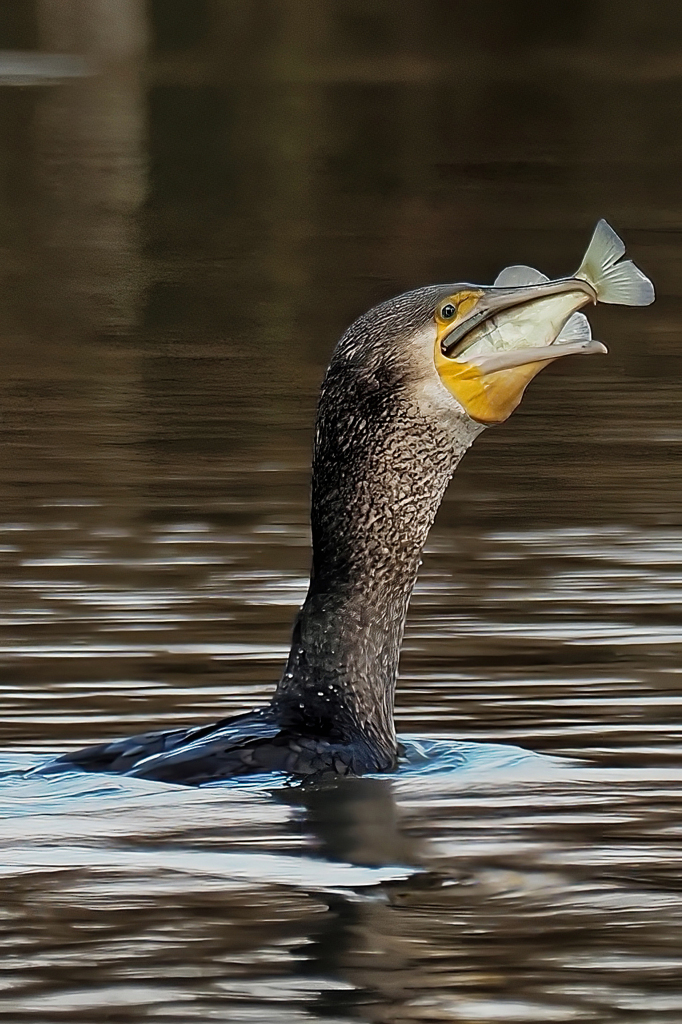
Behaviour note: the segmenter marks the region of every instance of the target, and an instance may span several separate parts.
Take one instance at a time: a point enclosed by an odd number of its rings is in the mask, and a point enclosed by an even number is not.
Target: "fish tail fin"
[[[617,262],[625,251],[624,243],[603,218],[598,222],[582,263],[575,276],[588,282],[594,289],[599,301],[612,304],[621,304],[633,306],[644,306],[654,301],[655,295],[653,283],[630,261]]]

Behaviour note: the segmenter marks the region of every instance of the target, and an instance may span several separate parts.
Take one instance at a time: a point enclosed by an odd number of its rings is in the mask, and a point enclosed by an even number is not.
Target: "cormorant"
[[[345,775],[395,769],[399,754],[393,711],[400,648],[409,600],[415,583],[424,544],[446,488],[463,455],[485,426],[504,421],[518,404],[529,381],[549,362],[569,354],[607,351],[592,339],[587,319],[575,310],[596,300],[642,306],[654,300],[653,286],[630,261],[619,261],[625,246],[604,221],[599,222],[580,270],[573,277],[552,281],[530,267],[507,267],[492,286],[453,284],[418,288],[376,306],[353,322],[337,345],[321,389],[314,442],[311,513],[313,554],[309,590],[295,621],[289,657],[273,698],[265,708],[205,726],[148,733],[71,752],[37,770],[43,772],[74,770],[116,773],[189,785],[273,769],[301,777],[330,772]]]

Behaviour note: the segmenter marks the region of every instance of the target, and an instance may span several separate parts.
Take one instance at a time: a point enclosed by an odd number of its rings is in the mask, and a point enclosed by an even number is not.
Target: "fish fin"
[[[523,265],[515,265],[504,268],[497,276],[492,287],[518,287],[549,282],[549,278],[545,275],[531,267]]]
[[[583,313],[575,312],[567,321],[559,334],[553,344],[563,344],[584,341],[588,341],[592,339],[591,327],[587,318]]]
[[[632,261],[627,260],[617,264],[608,270],[604,275],[597,289],[599,301],[614,304],[621,304],[633,306],[643,306],[651,304],[655,298],[655,291],[652,283],[635,265]]]
[[[633,306],[644,306],[654,301],[655,295],[653,284],[631,261],[617,262],[625,251],[624,243],[603,218],[598,222],[580,268],[575,276],[588,282],[595,290],[599,301],[612,304],[621,304]]]

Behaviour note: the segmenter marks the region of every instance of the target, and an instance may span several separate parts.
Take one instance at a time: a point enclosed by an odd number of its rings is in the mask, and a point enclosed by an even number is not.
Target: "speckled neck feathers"
[[[480,428],[467,420],[429,416],[418,396],[424,387],[418,353],[409,338],[425,323],[425,309],[412,301],[402,318],[396,316],[396,300],[377,308],[356,322],[341,339],[324,380],[318,410],[313,464],[312,513],[313,562],[309,592],[295,624],[290,656],[272,705],[281,721],[302,733],[367,747],[370,771],[395,763],[397,745],[393,721],[393,700],[406,613],[426,538],[454,469]],[[423,289],[427,316],[433,301],[431,290]]]
[[[276,771],[314,778],[327,771],[342,775],[386,770],[395,766],[398,750],[393,719],[393,700],[406,613],[423,546],[452,472],[481,427],[472,421],[440,381],[434,364],[434,310],[443,288],[424,288],[379,306],[356,321],[339,342],[323,385],[318,412],[313,469],[312,508],[313,562],[309,592],[296,621],[288,663],[271,704],[263,708],[206,726],[149,732],[68,753],[34,769],[47,774],[69,770],[109,772],[188,785],[200,785],[241,775]]]

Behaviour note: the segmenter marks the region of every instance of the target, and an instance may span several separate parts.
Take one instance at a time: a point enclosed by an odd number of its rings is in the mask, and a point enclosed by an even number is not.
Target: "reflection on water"
[[[7,992],[22,1020],[58,1019],[58,1013],[119,1008],[121,1019],[238,1019],[356,1019],[384,1021],[394,1006],[407,1020],[616,1020],[627,1011],[655,1011],[664,1020],[676,1021],[682,1002],[680,987],[679,808],[680,769],[597,769],[499,748],[442,742],[411,749],[414,765],[391,779],[340,780],[321,789],[281,789],[283,780],[253,780],[195,791],[131,779],[9,776],[2,791],[5,928],[14,952]],[[14,771],[30,760],[13,755],[2,766]]]
[[[682,21],[676,5],[660,4],[653,20],[633,2],[544,6],[485,3],[463,17],[454,4],[219,2],[7,3],[0,9],[0,51],[0,86],[20,67],[26,88],[0,89],[4,155],[0,161],[0,347],[0,665],[1,719],[0,852],[3,1015],[14,1021],[358,1021],[678,1022],[682,1016],[680,861],[682,506],[679,307],[679,122]],[[658,287],[658,303],[646,311],[599,308],[590,315],[610,357],[562,364],[542,373],[510,423],[481,437],[458,472],[430,541],[408,624],[396,713],[410,759],[395,776],[297,790],[274,776],[192,791],[131,779],[24,776],[22,770],[54,752],[146,728],[205,721],[262,704],[277,678],[308,572],[308,463],[316,390],[333,342],[347,323],[373,302],[419,283],[462,278],[489,282],[503,265],[524,260],[554,277],[575,267],[598,217],[608,217]]]

